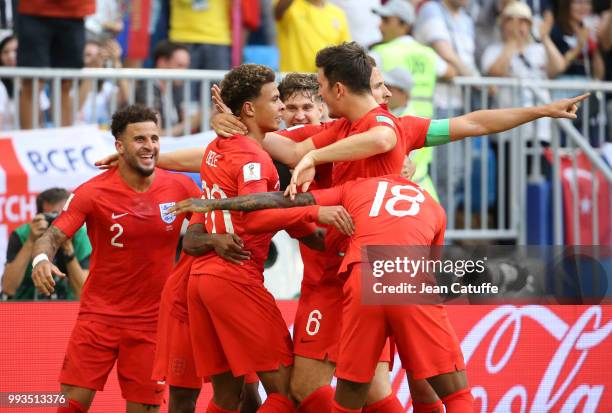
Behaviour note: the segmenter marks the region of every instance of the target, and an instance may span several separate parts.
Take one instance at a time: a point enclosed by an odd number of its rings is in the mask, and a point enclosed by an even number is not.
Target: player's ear
[[[336,98],[339,98],[345,95],[345,86],[339,82],[336,82],[333,87],[334,94]]]
[[[116,139],[115,140],[115,148],[118,154],[122,155],[124,152],[124,146],[122,138],[121,137]]]
[[[253,102],[249,101],[247,101],[243,104],[242,108],[242,112],[245,116],[250,117],[254,117],[255,115],[255,108]]]

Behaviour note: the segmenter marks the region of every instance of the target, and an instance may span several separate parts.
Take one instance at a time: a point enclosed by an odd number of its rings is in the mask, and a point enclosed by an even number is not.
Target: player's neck
[[[265,136],[265,133],[254,120],[252,117],[248,119],[244,119],[242,120],[247,128],[249,132],[244,136],[246,136],[256,141],[260,145],[261,145]]]
[[[128,165],[120,160],[119,162],[118,169],[119,174],[127,186],[137,192],[145,192],[149,189],[153,182],[155,177],[155,172],[149,176],[145,177],[140,174],[134,170]]]
[[[369,95],[354,95],[348,96],[344,106],[348,109],[344,112],[343,116],[352,122],[358,120],[364,116],[370,111],[375,108],[379,106],[374,97],[368,94]]]

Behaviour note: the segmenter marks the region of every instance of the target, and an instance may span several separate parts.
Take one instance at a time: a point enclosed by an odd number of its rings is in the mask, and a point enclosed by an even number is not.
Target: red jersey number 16
[[[420,210],[420,204],[425,201],[425,196],[422,191],[418,187],[411,185],[395,185],[390,188],[392,196],[385,203],[384,208],[390,215],[400,217],[417,215]],[[371,217],[379,216],[389,186],[389,182],[381,181],[378,185],[377,191],[369,215]],[[405,201],[409,204],[407,209],[397,209],[396,206],[399,201]],[[412,193],[413,195],[406,194],[405,192]]]

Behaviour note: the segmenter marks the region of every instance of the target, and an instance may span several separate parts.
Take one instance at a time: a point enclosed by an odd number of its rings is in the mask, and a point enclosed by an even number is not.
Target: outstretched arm
[[[266,209],[274,209],[307,206],[316,204],[314,197],[311,193],[300,193],[292,200],[284,196],[282,192],[263,192],[222,199],[210,199],[190,198],[179,202],[168,210],[176,215],[188,212],[204,213],[215,210],[236,210],[245,212]]]
[[[450,123],[449,132],[451,141],[460,140],[467,137],[493,134],[505,131],[514,128],[523,124],[543,117],[576,119],[577,105],[591,94],[587,93],[576,97],[567,99],[563,99],[547,104],[533,107],[485,110],[476,111],[450,119]]]

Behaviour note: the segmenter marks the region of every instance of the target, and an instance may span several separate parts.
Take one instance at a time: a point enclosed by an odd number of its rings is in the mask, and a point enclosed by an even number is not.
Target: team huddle
[[[49,230],[35,243],[32,277],[37,288],[48,295],[54,291],[53,276],[64,276],[50,261],[62,243],[85,223],[93,248],[90,274],[83,289],[78,319],[70,339],[59,380],[70,404],[58,412],[86,412],[116,362],[121,389],[128,412],[158,411],[166,383],[170,386],[169,411],[193,412],[203,381],[211,382],[214,394],[206,412],[399,412],[405,410],[390,388],[389,374],[396,350],[407,373],[414,412],[472,412],[473,404],[460,347],[443,305],[362,305],[361,294],[362,247],[374,245],[443,245],[446,222],[444,209],[422,188],[401,174],[410,151],[472,136],[496,133],[544,116],[573,118],[582,96],[538,107],[476,112],[450,119],[432,120],[408,116],[396,119],[384,106],[390,95],[373,60],[354,42],[322,49],[316,57],[317,75],[289,74],[276,86],[274,72],[262,65],[242,65],[230,71],[213,93],[218,112],[212,123],[218,135],[207,147],[161,154],[156,112],[145,107],[130,106],[113,114],[112,127],[117,154],[100,162],[109,169],[76,189]],[[283,229],[299,242],[305,269],[292,338],[275,300],[263,285],[263,269],[273,234]],[[168,173],[165,169],[200,172],[202,190],[182,174]],[[184,218],[189,220],[180,258],[175,264],[175,252]],[[268,395],[262,405],[257,390],[260,381]],[[330,385],[334,375],[338,378],[335,392]],[[278,131],[282,119],[288,129]]]

